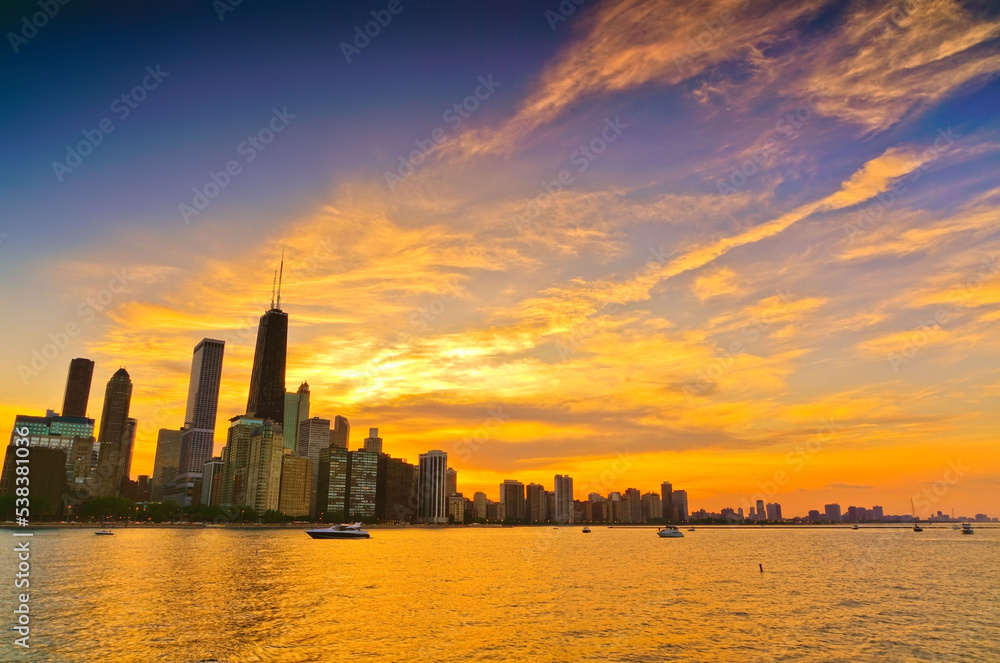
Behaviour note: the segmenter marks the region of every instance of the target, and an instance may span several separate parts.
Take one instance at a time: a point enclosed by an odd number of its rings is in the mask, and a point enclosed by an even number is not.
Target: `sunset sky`
[[[573,475],[577,497],[633,487],[656,491],[663,479],[688,490],[691,509],[717,510],[763,498],[793,517],[831,501],[909,514],[912,495],[932,494],[922,511],[1000,514],[1000,10],[995,3],[925,0],[908,3],[619,0],[572,2],[505,2],[241,3],[224,12],[204,0],[172,3],[68,3],[30,38],[3,45],[0,252],[4,310],[0,427],[7,434],[15,416],[60,409],[70,358],[84,356],[97,361],[88,414],[99,419],[106,382],[121,365],[132,375],[138,434],[131,476],[151,473],[157,429],[182,426],[192,349],[204,337],[226,340],[215,453],[220,453],[229,419],[245,410],[258,317],[269,305],[273,273],[285,251],[282,307],[289,315],[287,389],[310,383],[313,415],[350,419],[353,448],[376,426],[389,453],[412,461],[429,448],[446,450],[466,496],[483,489],[492,500],[507,477],[551,486],[556,472]],[[0,26],[18,35],[35,2],[4,3]],[[33,357],[72,323],[80,330],[56,356],[32,367]],[[386,23],[372,39],[354,42],[374,10]],[[70,164],[85,131],[101,142]],[[144,99],[123,104],[137,85]]]

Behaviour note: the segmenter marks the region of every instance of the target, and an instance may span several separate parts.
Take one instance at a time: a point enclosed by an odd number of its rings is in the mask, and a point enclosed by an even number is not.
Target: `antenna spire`
[[[284,248],[282,248],[282,253],[280,267],[278,282],[277,297],[277,307],[280,311],[281,279],[283,275],[283,262]]]
[[[275,288],[277,276],[277,271],[275,273],[272,284],[272,290],[271,309],[273,310],[275,306]]]

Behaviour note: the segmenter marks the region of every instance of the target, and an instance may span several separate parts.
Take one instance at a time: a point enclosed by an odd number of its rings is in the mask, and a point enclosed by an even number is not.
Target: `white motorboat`
[[[687,530],[693,532],[697,530],[694,528],[696,527],[692,526]]]
[[[684,534],[676,527],[665,527],[660,529],[657,533],[659,537],[664,538],[683,538]]]
[[[111,531],[106,529],[100,529],[102,530],[97,530],[95,531],[95,535],[102,535],[109,536],[115,534]]]
[[[582,530],[582,533],[591,533],[591,528],[590,530],[589,526],[584,526]]]
[[[325,528],[305,530],[308,535],[315,539],[366,539],[370,538],[370,534],[366,531],[361,529],[361,522],[352,525],[340,524]]]
[[[962,523],[960,530],[962,534],[974,534],[974,529],[970,523]]]
[[[856,523],[854,523],[851,529],[854,530],[858,530],[859,528],[858,524]]]

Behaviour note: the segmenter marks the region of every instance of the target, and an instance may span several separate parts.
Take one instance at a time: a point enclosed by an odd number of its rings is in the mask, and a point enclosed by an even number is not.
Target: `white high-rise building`
[[[303,382],[295,393],[285,391],[284,402],[284,412],[283,427],[284,447],[299,455],[296,451],[298,443],[299,423],[310,418],[310,392],[308,382]],[[313,464],[315,465],[315,458]]]
[[[555,475],[554,479],[555,507],[554,518],[556,522],[570,523],[574,522],[574,508],[573,479],[565,475]]]
[[[447,466],[447,453],[439,450],[433,450],[419,455],[418,478],[418,519],[422,522],[434,524],[447,524],[448,520],[446,484]]]
[[[311,462],[310,472],[309,503],[311,509],[315,508],[320,466],[319,459],[320,450],[330,447],[330,420],[314,417],[298,422],[298,439],[295,455],[309,458]],[[318,515],[314,513],[310,515]]]
[[[225,341],[205,338],[194,347],[184,426],[181,430],[182,436],[178,473],[202,473],[205,463],[213,456],[215,428]]]
[[[383,441],[381,437],[379,437],[378,428],[369,428],[369,437],[365,439],[363,449],[366,451],[376,453],[382,453],[382,445]]]

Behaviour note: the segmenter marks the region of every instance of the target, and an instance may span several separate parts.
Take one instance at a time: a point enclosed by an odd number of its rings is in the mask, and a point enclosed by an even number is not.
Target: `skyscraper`
[[[310,497],[310,485],[313,461],[308,458],[293,455],[289,450],[285,449],[282,459],[279,504],[278,508],[284,515],[292,518],[309,515],[311,510],[309,501]]]
[[[350,520],[374,519],[376,512],[377,474],[379,454],[371,451],[363,450],[350,452],[348,506],[347,512]]]
[[[315,512],[317,517],[327,522],[344,522],[348,516],[347,512],[349,496],[349,479],[351,455],[346,449],[336,446],[331,446],[319,451],[319,469],[316,495]]]
[[[201,491],[198,504],[208,506],[220,504],[222,483],[223,483],[223,463],[221,457],[212,457],[203,465],[202,476]]]
[[[672,487],[671,482],[663,482],[661,485],[661,501],[662,517],[667,520],[670,521],[674,520],[673,510]]]
[[[756,500],[756,507],[757,517],[760,522],[766,520],[766,513],[765,504],[763,500]]]
[[[573,479],[565,475],[555,475],[554,479],[555,505],[554,521],[571,524],[574,520],[574,510]]]
[[[348,420],[344,416],[336,415],[333,424],[330,434],[330,444],[344,449],[348,449],[350,432],[350,425]]]
[[[450,496],[458,493],[457,486],[457,471],[449,467],[446,472],[446,494]]]
[[[124,368],[119,368],[107,384],[100,425],[98,440],[100,446],[97,467],[96,490],[102,495],[118,496],[123,472],[123,448],[133,386],[128,373]]]
[[[383,440],[378,434],[378,428],[369,428],[369,437],[365,438],[363,449],[366,451],[378,454],[378,453],[382,453],[382,446]]]
[[[315,505],[318,485],[318,476],[320,468],[319,457],[321,450],[329,447],[330,429],[330,421],[319,417],[314,417],[301,421],[298,425],[298,440],[295,452],[297,456],[309,458],[311,462],[309,482],[309,505]]]
[[[295,453],[298,446],[299,423],[310,418],[310,392],[308,382],[303,382],[295,393],[285,392],[284,427],[284,446]]]
[[[837,502],[832,504],[828,504],[824,505],[825,519],[833,522],[840,522],[842,519],[842,513],[840,505]]]
[[[642,510],[642,521],[647,522],[651,520],[657,520],[662,518],[662,505],[660,495],[655,493],[647,493],[641,496]]]
[[[383,453],[379,455],[376,492],[376,518],[382,522],[408,522],[416,515],[417,467],[399,458],[394,458]]]
[[[228,505],[246,505],[250,503],[246,491],[246,479],[248,471],[250,442],[255,430],[263,424],[263,420],[245,416],[237,416],[230,419],[230,425],[227,435],[227,442],[223,455],[223,480],[221,504]]]
[[[63,417],[85,417],[91,388],[94,365],[92,360],[84,358],[73,358],[70,364],[62,412]]]
[[[641,491],[635,488],[628,488],[622,497],[623,511],[623,518],[626,522],[635,523],[642,522],[641,499]]]
[[[137,430],[137,419],[128,417],[123,435],[122,446],[122,479],[129,479],[132,461],[133,451]]]
[[[288,315],[280,309],[280,281],[279,279],[277,304],[272,300],[272,308],[260,317],[247,406],[247,415],[284,423],[285,385]]]
[[[686,490],[677,490],[673,492],[673,496],[675,519],[679,522],[684,522],[688,520],[688,500]]]
[[[487,510],[488,500],[486,494],[478,490],[474,495],[473,502],[473,518],[484,520],[487,518]]]
[[[519,481],[507,479],[499,486],[500,498],[500,503],[504,505],[504,520],[511,521],[520,521],[525,520],[525,492],[523,483]]]
[[[247,469],[246,491],[247,503],[254,508],[259,517],[269,510],[277,510],[279,505],[282,459],[284,454],[283,433],[280,425],[270,420],[265,420],[252,433],[250,440]]]
[[[194,347],[184,426],[182,430],[182,442],[178,468],[178,473],[201,473],[205,464],[212,455],[214,447],[214,436],[225,341],[205,338]]]
[[[159,429],[154,460],[151,493],[151,501],[158,502],[162,501],[164,488],[175,477],[178,472],[182,434],[181,430]]]
[[[446,474],[447,468],[447,453],[439,450],[433,450],[419,455],[418,476],[418,517],[422,522],[434,524],[448,524],[447,514]]]
[[[526,519],[530,522],[543,522],[549,519],[547,512],[547,505],[546,492],[544,488],[541,484],[531,483],[527,486],[526,493]]]

